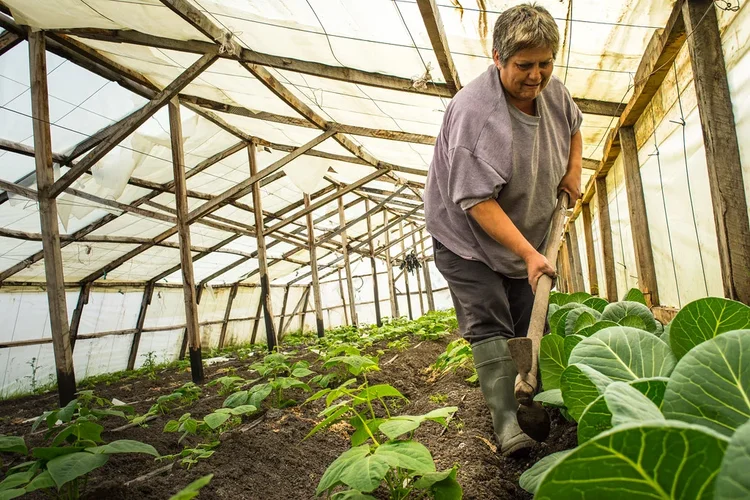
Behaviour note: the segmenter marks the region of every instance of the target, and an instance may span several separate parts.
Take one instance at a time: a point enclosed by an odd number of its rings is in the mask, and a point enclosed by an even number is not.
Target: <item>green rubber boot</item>
[[[500,453],[505,456],[514,456],[521,455],[529,451],[534,441],[521,430],[517,422],[516,415],[518,404],[514,396],[514,387],[517,371],[509,351],[506,338],[500,337],[495,337],[472,344],[474,361],[483,395],[492,415],[493,426]]]

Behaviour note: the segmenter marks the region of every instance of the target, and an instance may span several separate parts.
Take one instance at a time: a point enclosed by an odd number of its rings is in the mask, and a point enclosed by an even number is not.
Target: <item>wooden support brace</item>
[[[78,302],[71,319],[70,330],[71,350],[74,350],[84,306],[88,304],[91,286],[91,283],[83,284],[79,293]]]
[[[422,232],[420,232],[422,260],[424,278],[428,307],[428,311],[435,311],[435,305],[429,266],[429,261],[426,257],[425,240],[431,238],[430,234],[425,238]]]
[[[345,322],[346,325],[349,325],[349,316],[347,308],[347,304],[346,297],[344,291],[343,280],[341,271],[341,267],[337,269],[338,277],[338,281],[340,296],[342,300],[342,304]]]
[[[394,280],[392,263],[390,255],[390,225],[388,219],[388,214],[384,210],[383,215],[384,222],[383,223],[384,230],[382,231],[385,235],[385,244],[386,248],[384,256],[386,263],[387,272],[389,287],[391,310],[391,315],[392,319],[400,317],[398,300],[396,294],[395,280]]]
[[[356,309],[356,304],[355,293],[353,285],[352,274],[347,235],[346,228],[340,231],[342,243],[342,254],[344,258],[344,267],[348,293],[351,322],[352,325],[356,327],[358,325],[358,321]],[[338,198],[338,208],[340,228],[345,228],[346,222],[343,199],[343,195]]]
[[[152,301],[155,283],[150,282],[145,287],[137,319],[136,328],[131,344],[127,365],[127,369],[132,370],[134,369],[140,342],[148,307]],[[185,355],[183,354],[180,358]]]
[[[584,227],[586,255],[587,259],[590,288],[590,293],[595,296],[599,295],[598,277],[597,272],[595,247],[594,245],[592,225],[592,218],[589,203],[584,203],[582,209],[583,223]]]
[[[319,282],[317,256],[317,251],[312,216],[312,212],[310,198],[309,194],[304,194],[305,214],[307,226],[308,242],[310,257],[310,262],[312,277],[312,285],[314,302],[317,333],[318,337],[323,337],[325,332],[323,320],[322,303]]]
[[[378,327],[382,326],[382,320],[380,306],[379,291],[376,262],[374,255],[374,246],[372,232],[372,225],[370,208],[370,204],[369,200],[365,200],[365,208],[367,215],[367,239],[369,247],[370,261],[373,285],[374,306],[375,310],[376,324]]]
[[[407,300],[408,316],[411,321],[414,317],[412,308],[411,297],[409,279],[408,273],[404,267],[404,273],[405,291]],[[401,253],[403,254],[405,251],[404,238],[405,238],[404,233],[403,222],[399,222],[399,239],[395,241],[400,243]]]
[[[596,190],[603,257],[604,261],[604,265],[607,301],[616,302],[618,298],[613,249],[613,245],[607,188],[606,183],[606,178],[596,178]]]
[[[572,267],[572,280],[575,291],[584,291],[585,289],[581,257],[580,252],[576,227],[574,222],[571,222],[568,227],[568,231],[567,238],[569,239],[568,244],[570,251]]]
[[[228,324],[234,299],[235,299],[238,292],[239,283],[235,283],[231,289],[226,308],[219,339],[218,348],[223,349],[225,345],[227,328],[228,328]]]
[[[425,314],[424,300],[423,296],[421,275],[418,270],[415,273],[417,281],[418,294],[419,298],[420,310],[420,316]],[[416,233],[412,233],[412,247],[415,252],[418,256],[417,248]]]

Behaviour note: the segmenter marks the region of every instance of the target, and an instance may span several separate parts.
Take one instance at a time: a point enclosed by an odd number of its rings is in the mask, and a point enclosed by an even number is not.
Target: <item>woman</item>
[[[581,124],[582,114],[561,82],[551,74],[560,42],[557,24],[545,8],[524,4],[504,11],[496,21],[493,36],[493,66],[462,89],[449,104],[435,147],[424,194],[427,229],[434,238],[435,264],[448,283],[458,319],[460,332],[472,345],[480,386],[489,408],[500,450],[505,455],[520,454],[534,442],[519,429],[515,416],[517,405],[512,392],[517,372],[507,347],[507,339],[527,334],[536,283],[543,273],[554,277],[555,269],[540,252],[544,250],[558,191],[567,191],[573,204],[580,196],[582,152]]]

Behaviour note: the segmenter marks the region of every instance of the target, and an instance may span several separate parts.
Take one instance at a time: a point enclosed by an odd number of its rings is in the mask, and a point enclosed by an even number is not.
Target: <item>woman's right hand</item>
[[[534,294],[536,293],[537,284],[540,277],[545,274],[554,279],[556,276],[556,272],[545,256],[535,250],[534,252],[524,259],[525,260],[528,274],[528,280]]]

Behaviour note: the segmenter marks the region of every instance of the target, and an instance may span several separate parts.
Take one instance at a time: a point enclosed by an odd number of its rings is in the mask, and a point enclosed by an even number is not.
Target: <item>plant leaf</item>
[[[560,378],[563,371],[567,365],[567,359],[564,352],[564,338],[558,335],[551,334],[543,336],[540,345],[539,363],[542,377],[542,385],[545,391],[560,388]]]
[[[209,474],[192,482],[178,493],[172,496],[169,500],[190,500],[198,495],[200,490],[210,482],[214,474]]]
[[[624,424],[634,422],[636,423],[651,420],[665,420],[658,407],[649,399],[639,391],[628,384],[623,382],[614,382],[606,388],[603,396],[612,415],[611,423],[613,427]]]
[[[374,454],[362,457],[356,463],[351,464],[342,471],[341,476],[341,481],[345,484],[354,489],[363,492],[370,492],[374,490],[378,487],[390,468],[388,462],[384,457]]]
[[[358,446],[364,443],[370,438],[370,433],[375,434],[377,433],[380,426],[386,419],[379,418],[368,420],[363,424],[362,420],[356,415],[350,419],[350,423],[355,429],[355,431],[350,438],[352,446]],[[370,432],[368,434],[367,428]]]
[[[551,390],[545,391],[538,394],[534,397],[534,401],[558,407],[564,407],[565,405],[562,395],[561,389],[553,389]]]
[[[723,500],[744,500],[750,497],[750,476],[748,472],[750,468],[750,420],[737,429],[731,439],[723,459],[716,481],[715,498]]]
[[[565,363],[567,364],[571,353],[574,347],[580,343],[585,337],[577,334],[573,334],[565,337],[563,345]]]
[[[557,335],[558,329],[558,324],[562,322],[563,326],[565,324],[565,320],[571,309],[566,309],[560,308],[551,316],[549,320],[549,324],[550,332]]]
[[[605,299],[598,297],[591,297],[583,302],[583,305],[590,307],[596,310],[601,313],[603,312],[606,307],[609,303]]]
[[[356,490],[345,490],[347,491],[336,492],[331,498],[331,500],[377,500],[376,498],[370,495],[367,495]]]
[[[623,299],[623,301],[627,301],[636,302],[643,304],[644,306],[648,306],[644,295],[640,289],[636,288],[631,288],[626,294]]]
[[[600,395],[601,395],[612,380],[589,366],[582,364],[572,364],[564,370],[561,379],[561,386],[564,403],[568,411],[573,418],[578,421],[586,408],[590,404]]]
[[[56,486],[54,481],[48,471],[44,470],[38,475],[24,488],[26,492],[30,492],[35,491],[40,489],[53,488]]]
[[[750,307],[739,302],[721,298],[710,297],[693,301],[681,309],[670,324],[668,336],[672,350],[677,358],[681,358],[694,347],[725,332],[750,328]]]
[[[436,471],[435,465],[432,457],[428,449],[420,443],[413,441],[390,441],[381,445],[375,450],[374,455],[381,457],[392,467],[398,467],[413,471],[417,474],[422,474]]]
[[[228,396],[224,401],[222,406],[224,407],[233,408],[241,405],[246,404],[247,400],[249,396],[249,392],[245,390],[246,391],[238,391]]]
[[[626,381],[659,376],[669,376],[676,363],[675,359],[667,345],[657,337],[644,331],[621,326],[607,328],[596,333],[580,342],[572,351],[569,360],[570,364],[579,363],[589,366],[610,378],[614,380]]]
[[[520,476],[519,481],[520,487],[532,494],[536,492],[547,473],[556,465],[572,452],[575,450],[569,449],[550,454],[544,457],[527,470]]]
[[[0,452],[9,453],[17,453],[25,455],[29,452],[26,446],[23,438],[18,436],[0,436]]]
[[[0,491],[0,500],[8,500],[20,497],[26,494],[25,489],[10,489],[8,490]]]
[[[599,498],[611,500],[628,500],[636,498],[660,498],[665,499],[710,498],[709,492],[713,491],[716,473],[729,440],[705,427],[691,425],[676,421],[629,424],[617,427],[600,435],[575,449],[552,468],[544,477],[535,496],[536,500]]]
[[[87,474],[93,470],[105,464],[110,456],[103,454],[96,454],[84,452],[78,452],[60,456],[51,460],[47,464],[47,469],[51,477],[59,489],[65,484]]]
[[[306,439],[313,435],[319,431],[331,425],[342,418],[346,413],[350,411],[349,406],[342,406],[327,416],[324,420],[319,423],[306,435],[304,439]]]
[[[594,325],[602,315],[594,309],[583,306],[570,311],[565,320],[565,337],[576,333],[580,329]]]
[[[67,447],[56,446],[54,447],[37,447],[32,450],[32,457],[44,460],[50,460],[65,455],[79,452],[85,449],[84,447],[66,446]]]
[[[155,457],[160,455],[152,445],[133,440],[116,440],[105,445],[85,449],[87,452],[94,453],[114,454],[121,453],[143,453],[155,456]]]
[[[575,333],[584,337],[589,337],[601,330],[606,328],[618,326],[618,324],[614,322],[610,321],[604,321],[600,320],[593,325],[579,330]]]
[[[695,347],[679,361],[667,384],[662,411],[666,417],[706,426],[730,437],[750,416],[750,365],[747,353],[750,353],[750,330],[738,330],[724,333]]]
[[[641,318],[646,326],[646,331],[653,333],[657,332],[656,322],[650,310],[644,304],[637,302],[624,301],[609,304],[605,309],[601,316],[601,320],[613,321],[620,324],[623,319],[628,316],[637,316]]]
[[[571,303],[573,302],[582,304],[587,300],[593,297],[592,296],[592,295],[586,292],[576,292],[571,294],[568,298],[568,302]]]
[[[0,481],[0,492],[9,490],[10,489],[14,489],[18,486],[24,485],[31,481],[33,477],[36,473],[36,469],[32,469],[27,471],[14,473],[15,474],[8,474],[4,480]]]
[[[314,372],[304,367],[297,367],[292,371],[291,376],[299,378],[308,376],[314,374]]]
[[[370,454],[370,446],[366,444],[349,449],[341,454],[338,458],[331,463],[324,473],[320,480],[315,493],[318,495],[336,486],[341,483],[341,474],[352,464],[354,464],[365,457]]]
[[[216,429],[226,422],[231,416],[230,414],[214,412],[209,414],[204,417],[204,421],[207,426],[212,430]]]
[[[380,398],[387,397],[395,397],[403,399],[406,399],[397,389],[387,384],[380,384],[376,385],[370,386],[367,389],[363,390],[354,397],[354,402],[355,406]]]

